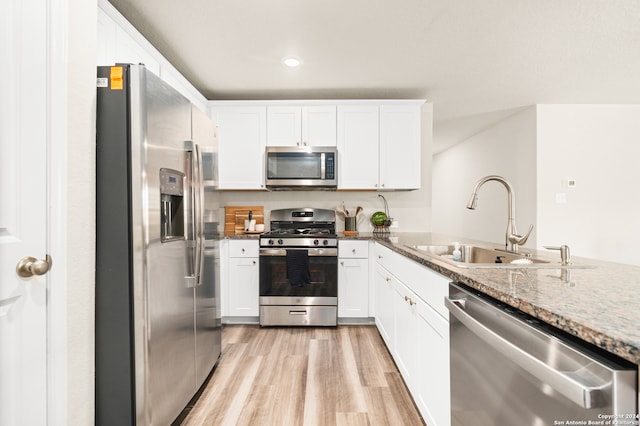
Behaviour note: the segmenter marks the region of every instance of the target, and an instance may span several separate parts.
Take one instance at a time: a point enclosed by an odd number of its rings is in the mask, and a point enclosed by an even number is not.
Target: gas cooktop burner
[[[271,231],[261,235],[260,242],[261,247],[337,247],[337,238],[335,232],[335,212],[331,210],[307,208],[301,208],[299,209],[283,209],[271,211],[271,221],[270,223]]]
[[[319,236],[328,236],[332,235],[332,229],[316,228],[308,228],[304,229],[275,229],[262,235],[271,236],[293,236],[297,235],[312,236],[316,235]]]

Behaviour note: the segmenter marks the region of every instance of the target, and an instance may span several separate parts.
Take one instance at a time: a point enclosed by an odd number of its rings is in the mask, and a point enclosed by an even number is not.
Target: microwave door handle
[[[324,180],[326,179],[326,154],[323,152],[322,152],[320,157],[321,165],[321,179]]]

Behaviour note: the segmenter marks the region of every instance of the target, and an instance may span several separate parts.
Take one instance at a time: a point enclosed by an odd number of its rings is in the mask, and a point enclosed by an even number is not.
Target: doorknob
[[[21,277],[26,278],[30,277],[34,275],[42,275],[48,272],[52,265],[52,261],[51,257],[47,253],[45,260],[37,259],[33,257],[28,256],[21,259],[18,263],[16,267],[16,273]]]

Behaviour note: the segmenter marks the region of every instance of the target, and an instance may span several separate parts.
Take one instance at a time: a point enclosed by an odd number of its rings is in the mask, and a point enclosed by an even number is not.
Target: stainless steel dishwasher
[[[451,426],[473,426],[597,424],[588,421],[601,421],[605,424],[637,424],[637,366],[605,353],[531,317],[461,284],[452,283],[445,303],[450,312]],[[624,420],[629,423],[615,423]]]

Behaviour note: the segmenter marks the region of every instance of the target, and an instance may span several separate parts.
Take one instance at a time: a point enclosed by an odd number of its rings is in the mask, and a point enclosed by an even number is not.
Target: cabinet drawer
[[[444,305],[444,299],[448,292],[448,287],[449,279],[433,271],[427,267],[398,253],[380,244],[376,244],[375,248],[376,252],[376,262],[386,268],[418,296],[428,304],[437,312],[445,318],[449,317],[448,311]]]
[[[368,258],[369,254],[369,245],[368,241],[339,241],[338,246],[339,246],[338,255],[339,258]]]
[[[377,263],[383,266],[389,270],[393,274],[397,274],[398,269],[400,269],[401,265],[399,262],[403,256],[398,254],[394,252],[390,249],[378,243],[375,246],[375,259]]]
[[[450,279],[435,272],[427,267],[407,258],[400,256],[398,263],[396,276],[402,281],[418,296],[422,299],[444,318],[449,318],[449,313],[444,304],[444,300],[448,293],[448,287]]]
[[[259,257],[259,244],[257,240],[229,240],[229,257],[235,258],[240,257]]]

